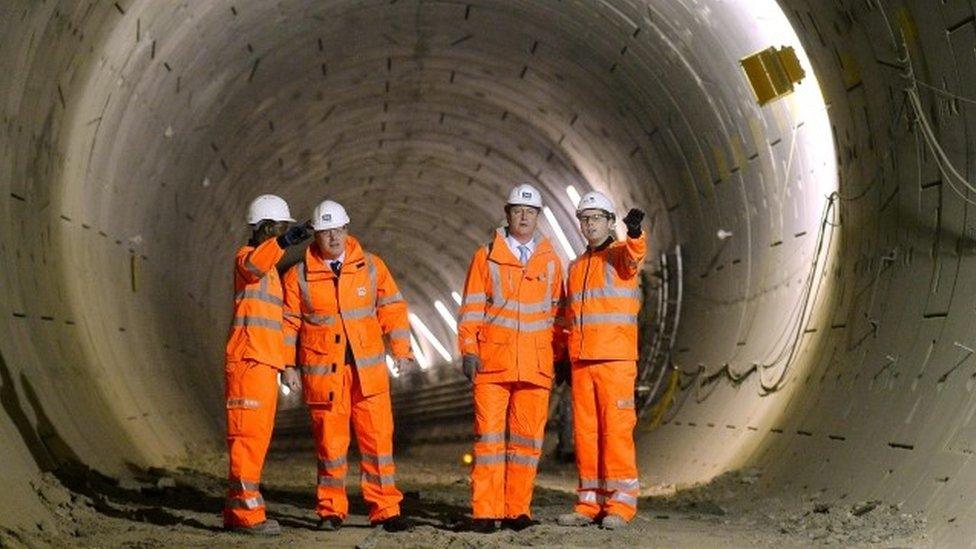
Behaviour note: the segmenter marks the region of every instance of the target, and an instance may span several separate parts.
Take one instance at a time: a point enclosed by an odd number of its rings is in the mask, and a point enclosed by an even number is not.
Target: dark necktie
[[[330,266],[333,272],[336,276],[338,276],[340,272],[342,263],[338,260],[330,262]]]

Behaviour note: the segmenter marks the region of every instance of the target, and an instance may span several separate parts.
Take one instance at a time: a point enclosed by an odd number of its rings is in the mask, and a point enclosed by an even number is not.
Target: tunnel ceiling
[[[639,429],[642,474],[660,483],[691,484],[740,465],[764,465],[771,487],[887,501],[930,512],[942,539],[963,539],[972,513],[973,432],[971,222],[968,201],[946,163],[970,175],[973,11],[968,2],[779,1],[809,56],[807,77],[793,95],[760,109],[736,62],[745,54],[790,41],[773,16],[751,1],[578,1],[186,2],[123,0],[116,2],[11,2],[0,8],[0,47],[4,188],[0,295],[10,313],[3,342],[4,436],[35,450],[0,449],[0,456],[14,471],[37,471],[38,455],[57,447],[96,467],[120,467],[120,460],[153,464],[213,445],[220,432],[219,362],[229,314],[229,259],[246,234],[241,214],[254,194],[278,191],[302,218],[325,196],[348,205],[354,233],[389,262],[413,307],[445,342],[453,339],[430,305],[458,289],[472,251],[500,222],[504,192],[515,182],[537,183],[577,251],[581,248],[565,186],[608,191],[622,208],[640,204],[654,220],[648,271],[657,271],[662,253],[681,266],[680,322],[670,362],[680,372],[673,405],[657,430]],[[936,157],[923,118],[944,148],[946,158]],[[4,477],[0,489],[24,496],[22,486]],[[914,84],[922,107],[904,100]]]

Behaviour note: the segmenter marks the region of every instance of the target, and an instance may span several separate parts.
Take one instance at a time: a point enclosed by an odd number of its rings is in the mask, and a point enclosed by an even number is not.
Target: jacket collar
[[[488,259],[499,264],[516,266],[521,267],[522,265],[512,252],[506,241],[507,229],[503,227],[496,230],[491,244]],[[528,263],[533,263],[536,259],[552,253],[553,251],[549,239],[543,236],[537,232],[533,237],[535,244],[535,250]]]
[[[329,265],[329,260],[326,260],[319,249],[317,244],[313,243],[306,248],[305,258],[306,268],[309,273],[315,273],[329,277],[335,276]],[[365,254],[358,240],[351,236],[347,236],[345,251],[345,258],[341,268],[341,272],[353,272],[361,268],[360,264],[364,263]]]

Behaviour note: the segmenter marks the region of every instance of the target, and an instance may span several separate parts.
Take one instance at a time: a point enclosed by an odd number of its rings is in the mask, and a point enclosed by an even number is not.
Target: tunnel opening
[[[221,358],[230,301],[229,257],[247,234],[240,215],[253,195],[275,191],[302,213],[326,196],[347,205],[354,234],[388,261],[418,321],[413,324],[415,345],[429,363],[420,382],[397,379],[401,440],[406,447],[467,439],[467,390],[451,364],[457,357],[449,320],[470,254],[501,221],[503,196],[512,183],[531,182],[543,190],[548,211],[542,226],[565,262],[583,248],[574,221],[573,197],[593,188],[608,192],[621,209],[637,204],[648,210],[651,254],[645,268],[639,445],[644,483],[664,490],[695,484],[745,465],[766,465],[770,487],[791,487],[789,469],[809,438],[856,474],[858,448],[834,449],[827,444],[855,439],[847,430],[870,431],[882,422],[872,408],[859,420],[849,390],[874,403],[876,386],[835,372],[902,336],[877,337],[880,298],[856,290],[862,273],[880,272],[872,253],[887,240],[855,233],[865,227],[896,233],[884,209],[900,199],[887,188],[876,197],[882,213],[870,213],[846,191],[875,178],[878,156],[881,117],[862,96],[851,108],[844,99],[867,89],[893,103],[886,78],[858,65],[869,45],[833,52],[831,40],[884,22],[885,6],[821,9],[803,2],[453,2],[449,1],[222,3],[172,5],[150,0],[113,3],[14,5],[7,9],[1,60],[12,76],[1,84],[6,142],[1,163],[10,173],[1,253],[9,266],[1,296],[11,313],[0,349],[11,369],[2,386],[8,399],[33,392],[63,442],[80,461],[106,473],[167,462],[222,445]],[[792,94],[760,107],[738,61],[769,46],[793,46],[807,74]],[[279,437],[286,445],[306,438],[298,395],[283,395]],[[11,462],[25,471],[43,470],[33,450],[8,449]],[[929,24],[908,9],[892,20],[910,37]],[[939,282],[925,320],[946,318],[950,306]],[[873,476],[830,485],[837,492],[854,483],[867,492],[890,481]],[[819,420],[809,419],[823,401],[842,411]],[[884,448],[920,447],[890,433]],[[907,351],[881,359],[887,373]],[[819,468],[803,464],[804,479],[817,478]],[[951,269],[933,259],[935,279]],[[40,423],[38,415],[20,406],[29,423]],[[837,231],[843,217],[856,232]],[[950,446],[968,448],[961,433]],[[919,203],[942,202],[928,192]]]

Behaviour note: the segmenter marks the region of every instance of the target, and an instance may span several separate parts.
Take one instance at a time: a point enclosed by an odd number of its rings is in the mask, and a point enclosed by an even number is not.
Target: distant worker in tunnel
[[[597,522],[605,529],[621,528],[635,516],[639,489],[633,433],[637,421],[634,398],[637,369],[637,316],[641,302],[638,275],[646,254],[646,238],[641,228],[644,212],[632,208],[623,220],[628,232],[624,242],[616,242],[612,232],[615,220],[614,206],[606,196],[598,192],[589,192],[581,198],[577,211],[581,231],[588,244],[587,250],[570,265],[567,279],[565,317],[569,329],[568,350],[572,365],[571,375],[575,450],[579,476],[578,499],[574,511],[560,516],[557,521],[563,526],[581,526]]]
[[[477,250],[468,270],[460,312],[459,335],[463,373],[474,383],[475,435],[472,492],[473,530],[486,533],[496,530],[498,519],[506,529],[521,530],[534,524],[530,508],[535,477],[541,451],[552,383],[554,358],[565,354],[564,336],[554,321],[563,292],[562,266],[548,239],[536,233],[542,202],[540,192],[529,184],[517,185],[510,193],[505,208],[507,227],[498,229],[489,243]]]
[[[306,252],[304,260],[287,271],[284,277],[286,342],[298,343],[296,364],[300,370],[305,402],[309,407],[318,460],[317,509],[320,530],[337,531],[348,515],[348,502],[345,487],[351,421],[354,427],[360,454],[360,484],[364,498],[369,506],[369,520],[387,531],[409,530],[413,524],[401,515],[400,503],[402,496],[394,481],[393,437],[394,427],[384,337],[388,339],[395,369],[401,374],[413,371],[415,364],[411,350],[407,305],[385,263],[377,256],[364,250],[358,240],[348,234],[349,218],[344,207],[327,199],[315,208],[312,219],[315,241]],[[286,371],[286,383],[292,385],[298,375],[294,368]]]
[[[226,348],[225,383],[229,476],[223,519],[226,529],[257,535],[277,535],[281,529],[276,520],[266,519],[264,501],[259,490],[260,477],[272,433],[277,402],[277,376],[288,360],[283,338],[283,296],[281,283],[276,267],[288,247],[299,243],[311,236],[309,229],[302,225],[287,227],[293,221],[286,201],[274,195],[261,195],[250,203],[246,220],[252,231],[250,242],[237,251],[234,275],[234,315]]]

